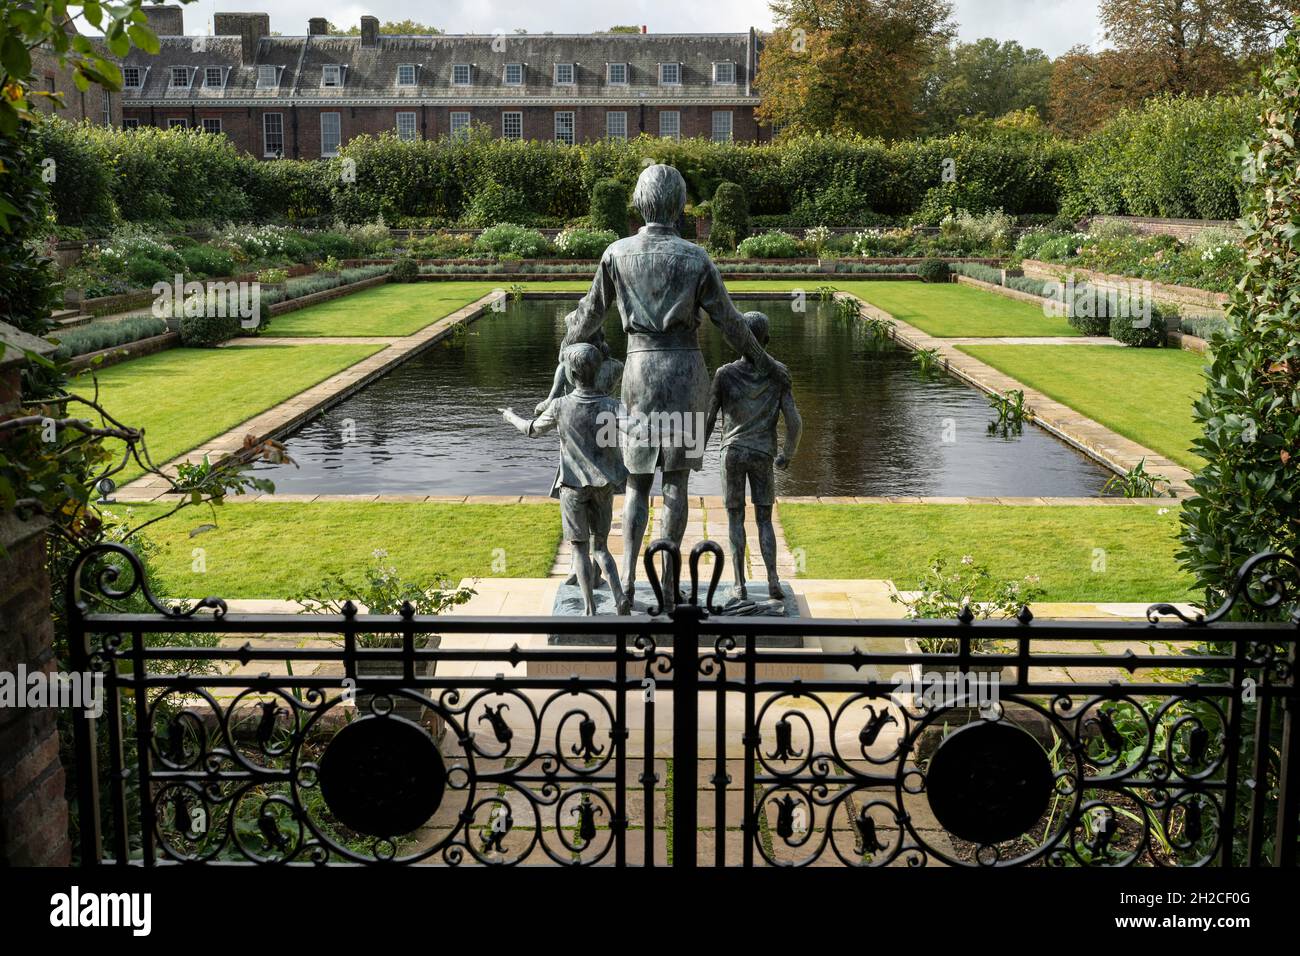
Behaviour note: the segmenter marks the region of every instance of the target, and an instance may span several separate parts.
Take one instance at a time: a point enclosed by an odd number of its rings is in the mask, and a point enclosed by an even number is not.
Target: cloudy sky
[[[206,33],[214,11],[257,10],[271,13],[271,29],[286,35],[304,34],[308,17],[323,15],[339,26],[355,24],[365,12],[386,20],[414,19],[457,33],[488,33],[522,28],[532,32],[590,32],[618,24],[646,24],[652,32],[727,32],[772,25],[766,0],[713,0],[705,5],[697,0],[568,0],[539,3],[534,0],[442,0],[435,4],[404,0],[367,0],[359,3],[348,0],[200,0],[185,7],[186,33]],[[964,41],[986,36],[1020,41],[1024,46],[1037,46],[1054,56],[1079,43],[1097,44],[1099,40],[1096,18],[1097,0],[953,0]]]

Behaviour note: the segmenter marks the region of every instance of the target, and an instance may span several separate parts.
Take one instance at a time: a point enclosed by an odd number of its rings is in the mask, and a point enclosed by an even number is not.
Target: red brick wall
[[[50,708],[0,707],[0,864],[32,866],[67,866],[70,861],[65,776],[59,757],[56,711]],[[49,579],[46,571],[44,525],[6,517],[0,524],[0,543],[6,551],[0,559],[0,670],[15,675],[21,663],[29,673],[55,670]],[[13,414],[19,392],[19,365],[15,361],[0,369],[0,418]]]
[[[75,121],[88,120],[96,124],[103,124],[103,97],[109,95],[112,125],[120,126],[122,114],[121,94],[107,94],[102,88],[93,84],[84,92],[77,89],[73,82],[71,71],[60,66],[56,56],[48,49],[38,48],[32,52],[33,89],[44,91],[52,91],[62,95],[62,108],[57,110],[52,100],[45,97],[35,97],[36,108],[43,112],[53,112],[68,120]]]
[[[375,135],[396,130],[397,112],[416,112],[416,129],[422,138],[435,139],[450,132],[451,112],[470,112],[472,122],[489,126],[495,136],[501,136],[502,112],[523,113],[523,138],[547,141],[554,139],[555,106],[497,107],[451,107],[440,105],[415,105],[408,107],[369,107],[225,108],[200,107],[192,120],[189,108],[156,109],[127,107],[124,116],[138,119],[141,125],[153,124],[165,129],[170,116],[199,124],[204,117],[221,117],[224,132],[242,149],[260,158],[263,154],[261,117],[264,112],[280,112],[284,122],[285,156],[306,159],[320,158],[320,112],[339,112],[342,143],[362,133]],[[629,138],[643,131],[653,136],[659,134],[659,108],[632,105],[574,107],[576,141],[587,142],[605,138],[607,110],[625,110]],[[682,137],[711,136],[713,106],[683,106],[678,108]],[[733,138],[740,143],[770,139],[766,130],[760,131],[750,107],[733,107]],[[296,153],[294,127],[295,112],[297,119]]]

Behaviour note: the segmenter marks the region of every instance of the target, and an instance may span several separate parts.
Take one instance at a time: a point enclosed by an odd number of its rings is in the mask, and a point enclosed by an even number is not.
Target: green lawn
[[[178,348],[122,363],[97,373],[101,401],[109,412],[129,426],[144,427],[149,451],[157,466],[175,458],[380,350],[382,345],[323,345],[257,346],[200,349]],[[89,375],[75,381],[73,391],[88,396],[92,387]],[[142,471],[133,465],[118,476],[119,483],[137,477]]]
[[[1177,601],[1192,598],[1192,581],[1176,564],[1178,508],[1172,505],[1163,516],[1155,506],[1068,506],[1052,507],[977,505],[843,505],[781,504],[779,513],[789,547],[806,551],[805,578],[889,578],[902,590],[912,589],[935,554],[957,561],[966,554],[988,567],[996,582],[1038,574],[1047,601]]]
[[[1195,471],[1205,462],[1188,449],[1199,431],[1192,417],[1192,404],[1202,394],[1205,357],[1179,349],[1144,349],[1109,346],[1072,345],[1010,346],[958,346],[963,351],[1119,433]]]
[[[438,571],[456,580],[466,577],[544,577],[549,573],[560,537],[559,510],[548,504],[486,505],[431,503],[322,502],[226,503],[212,511],[204,507],[184,510],[142,532],[160,549],[152,562],[169,597],[296,598],[330,572],[356,578],[376,561],[374,550],[386,550],[384,565],[396,567],[404,579],[421,581]],[[160,512],[160,505],[132,506],[131,527]],[[203,548],[204,573],[194,572],[195,548]],[[218,527],[190,537],[190,532],[214,521]],[[119,504],[109,509],[121,517],[127,508]]]
[[[896,318],[937,337],[1072,336],[1080,335],[1062,318],[1045,316],[1039,306],[960,284],[930,284],[908,281],[854,281],[827,274],[824,282],[812,278],[771,280],[741,280],[726,283],[731,291],[770,291],[777,293],[796,287],[809,289],[824,284],[855,295],[888,312]]]
[[[473,281],[430,282],[386,284],[273,318],[267,329],[267,335],[288,337],[359,336],[402,336],[409,335],[493,291],[504,287],[501,283]],[[520,282],[525,288],[585,292],[590,286],[590,280],[566,282]]]

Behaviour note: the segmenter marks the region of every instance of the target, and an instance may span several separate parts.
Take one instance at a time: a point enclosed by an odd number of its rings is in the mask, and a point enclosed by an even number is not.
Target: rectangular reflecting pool
[[[805,429],[798,454],[789,471],[777,473],[777,493],[786,496],[1098,496],[1111,471],[1034,424],[1007,436],[987,433],[993,414],[983,393],[939,371],[923,377],[904,347],[874,347],[857,325],[838,318],[831,303],[807,302],[805,313],[795,312],[790,298],[737,302],[741,310],[763,310],[771,320],[770,352],[789,367]],[[550,390],[570,301],[522,300],[472,323],[465,334],[424,351],[312,420],[284,439],[298,467],[259,465],[259,476],[273,479],[279,493],[505,495],[550,493],[559,442],[554,434],[530,440],[503,422],[496,409],[509,406],[526,418]],[[690,478],[693,494],[721,495],[716,434],[700,471]],[[709,372],[737,357],[707,320],[699,334]],[[613,312],[605,326],[615,358],[625,357],[626,339]]]

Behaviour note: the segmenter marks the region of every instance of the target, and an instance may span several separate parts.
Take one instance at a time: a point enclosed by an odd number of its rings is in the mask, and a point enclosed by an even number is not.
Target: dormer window
[[[575,64],[571,63],[556,63],[554,69],[554,83],[557,85],[573,85],[575,82]]]
[[[416,86],[416,64],[399,64],[397,71],[397,85],[407,87]]]
[[[130,89],[138,89],[142,87],[143,83],[143,70],[139,67],[125,67],[122,69],[123,83],[124,87]]]
[[[628,85],[628,65],[625,61],[621,63],[607,63],[607,83],[611,85]]]
[[[681,85],[681,63],[661,63],[659,71],[659,82],[661,86]]]
[[[519,86],[523,85],[524,77],[524,67],[522,63],[509,63],[505,65],[503,77],[503,84],[511,86]]]
[[[220,67],[209,66],[204,69],[204,88],[222,88],[224,85],[224,70]]]
[[[257,71],[256,89],[275,89],[278,85],[279,67],[274,65],[269,65],[263,64],[258,66]]]
[[[341,87],[343,84],[343,69],[341,65],[335,64],[327,64],[322,67],[322,87]]]
[[[725,62],[715,62],[713,65],[713,83],[721,85],[734,85],[736,81],[735,63],[731,61]]]
[[[453,64],[451,80],[452,85],[461,86],[467,86],[471,84],[471,64]]]
[[[169,88],[187,88],[190,83],[190,73],[188,67],[171,67]]]

